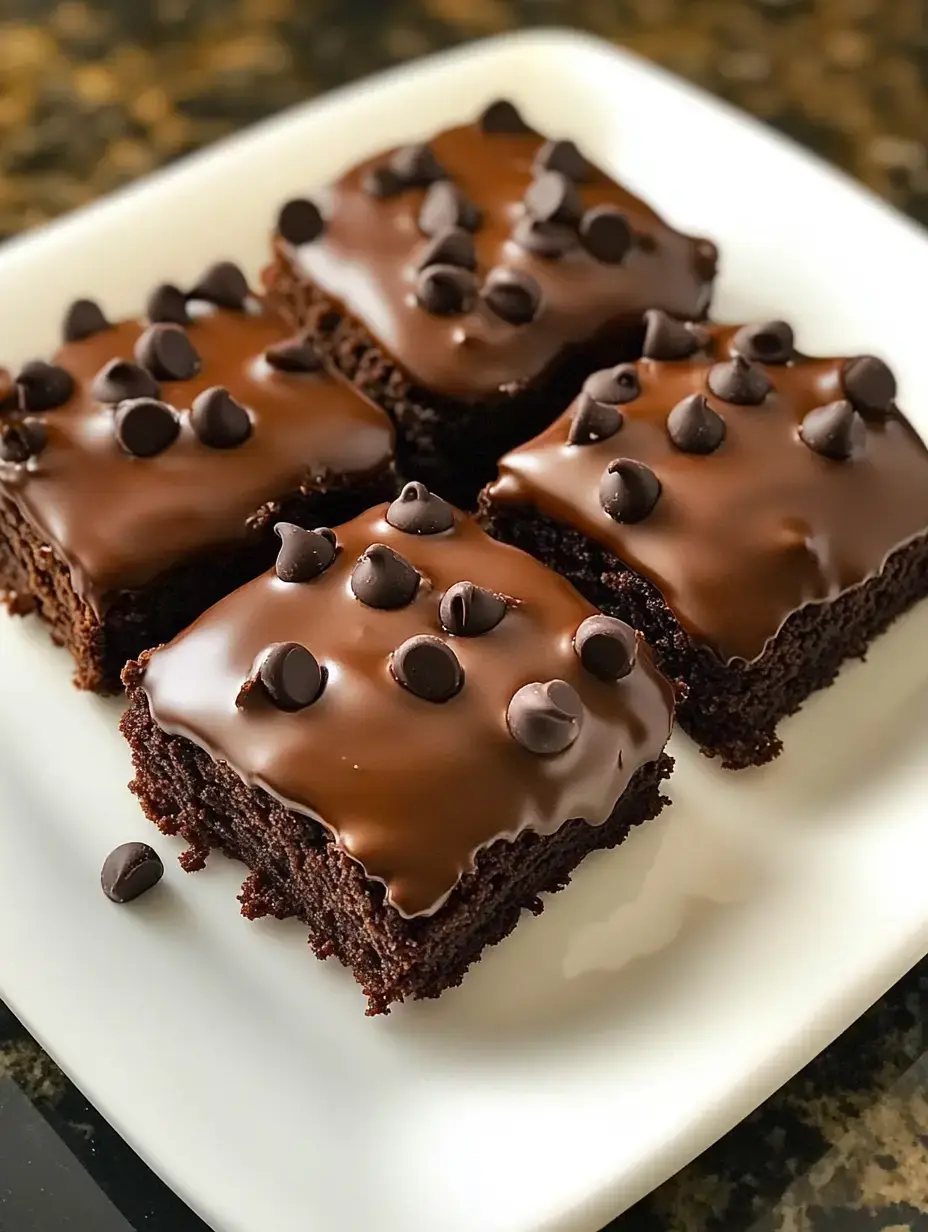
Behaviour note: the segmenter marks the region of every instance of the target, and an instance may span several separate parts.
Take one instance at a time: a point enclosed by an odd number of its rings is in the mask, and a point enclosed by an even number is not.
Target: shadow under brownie
[[[110,324],[91,301],[78,301],[67,313],[64,344],[50,364],[37,360],[23,366],[7,394],[0,421],[0,585],[13,612],[36,610],[75,659],[77,686],[102,692],[118,690],[120,673],[127,660],[168,639],[223,595],[269,566],[279,545],[272,526],[280,518],[308,525],[340,521],[396,493],[393,429],[385,415],[339,375],[326,369],[317,351],[292,334],[287,322],[250,294],[241,272],[226,262],[210,269],[188,295],[166,284],[151,294],[144,320]]]
[[[523,548],[563,574],[602,610],[626,620],[645,635],[665,673],[689,686],[679,709],[680,726],[731,769],[764,763],[782,749],[775,727],[814,691],[831,683],[845,658],[864,656],[868,643],[928,590],[928,451],[895,405],[895,383],[889,368],[875,358],[819,359],[796,354],[790,328],[782,321],[747,327],[683,326],[652,313],[644,360],[593,375],[580,397],[545,434],[501,460],[500,476],[482,495],[483,523],[493,536]]]
[[[389,150],[353,168],[316,199],[296,198],[283,205],[278,218],[273,262],[264,275],[270,294],[358,386],[389,411],[398,425],[401,469],[460,504],[470,506],[503,452],[534,435],[552,420],[590,371],[619,356],[636,357],[640,351],[642,311],[655,306],[681,317],[702,316],[708,305],[718,256],[714,245],[671,230],[653,210],[590,163],[570,141],[547,141],[527,125],[510,103],[496,102],[474,122],[439,133],[431,142]]]
[[[129,707],[121,723],[136,765],[133,788],[148,816],[165,832],[186,838],[185,867],[198,868],[214,846],[244,861],[251,871],[241,895],[245,915],[297,915],[308,927],[315,954],[336,957],[353,971],[376,1014],[407,998],[433,997],[459,983],[471,963],[514,928],[523,910],[541,911],[540,894],[562,888],[586,853],[614,846],[666,804],[659,787],[673,765],[663,752],[672,724],[673,691],[631,629],[599,615],[572,587],[528,556],[489,540],[477,526],[415,483],[397,499],[337,529],[335,539],[285,526],[277,567],[219,603],[167,647],[147,653],[125,670]]]

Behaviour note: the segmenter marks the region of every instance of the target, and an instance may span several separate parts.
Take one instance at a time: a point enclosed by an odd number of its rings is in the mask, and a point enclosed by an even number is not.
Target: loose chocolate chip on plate
[[[43,411],[52,409],[62,405],[72,396],[75,384],[72,375],[63,367],[40,360],[34,360],[26,363],[18,373],[15,383],[17,388],[20,409],[27,411]]]
[[[608,205],[600,205],[587,210],[580,219],[579,234],[581,245],[599,262],[609,264],[620,264],[632,246],[633,238],[628,222],[620,210]]]
[[[66,343],[78,342],[111,328],[110,323],[96,302],[89,299],[76,299],[68,309],[63,320],[63,338]]]
[[[896,378],[884,361],[872,356],[861,356],[847,361],[842,372],[842,382],[845,395],[860,412],[887,412],[892,409],[897,391]]]
[[[521,270],[498,267],[488,273],[482,291],[483,300],[494,314],[511,325],[525,325],[537,318],[542,302],[542,289],[531,275]]]
[[[772,320],[767,322],[742,326],[734,335],[731,343],[732,349],[751,361],[772,364],[783,364],[789,361],[794,353],[794,336],[792,328],[787,322],[780,320]]]
[[[632,401],[639,397],[641,391],[639,378],[635,366],[629,363],[624,363],[611,368],[599,370],[591,374],[584,383],[582,391],[598,402],[613,405],[621,405]]]
[[[362,175],[361,186],[367,195],[380,200],[385,200],[396,196],[403,192],[407,185],[402,180],[388,165],[381,164],[370,168]]]
[[[164,871],[162,860],[148,844],[137,842],[129,842],[116,847],[105,859],[101,873],[101,886],[106,897],[115,903],[123,904],[133,900],[153,888],[162,878]]]
[[[389,168],[404,184],[415,187],[425,187],[437,181],[445,178],[447,174],[438,161],[428,143],[415,143],[397,149],[390,157]]]
[[[707,384],[710,391],[722,400],[738,405],[751,406],[761,404],[773,387],[771,381],[762,367],[738,354],[731,360],[714,364],[710,369],[707,378]]]
[[[589,617],[581,623],[574,637],[574,648],[585,669],[604,682],[614,682],[627,676],[635,665],[637,654],[637,635],[631,627],[618,619],[600,614]]]
[[[146,304],[146,316],[151,323],[167,323],[186,326],[191,322],[186,305],[186,296],[175,284],[164,283],[157,286],[150,295]]]
[[[263,686],[272,703],[280,710],[295,711],[306,708],[318,699],[322,691],[325,679],[323,670],[316,659],[308,649],[296,642],[276,643],[267,648],[257,672],[257,679]]]
[[[483,220],[480,211],[465,195],[460,188],[448,181],[443,180],[435,183],[429,188],[420,208],[418,219],[418,225],[423,234],[430,236],[435,235],[451,227],[458,227],[470,231],[478,230]]]
[[[609,463],[602,475],[599,491],[600,501],[605,512],[615,521],[621,523],[636,523],[643,520],[651,513],[661,493],[661,484],[649,467],[632,459],[618,458]]]
[[[252,431],[252,422],[247,410],[223,387],[215,386],[201,392],[193,402],[190,414],[191,425],[197,438],[208,447],[222,449],[237,447],[248,439]]]
[[[157,324],[149,327],[137,340],[134,351],[136,360],[154,376],[162,380],[188,380],[200,371],[200,358],[187,333],[182,327],[172,324]]]
[[[543,222],[573,225],[579,219],[582,209],[579,193],[573,183],[562,173],[555,171],[546,171],[539,175],[527,188],[524,197],[524,204],[527,211],[534,219]]]
[[[429,635],[419,635],[409,639],[393,652],[391,659],[391,671],[397,681],[416,696],[431,702],[445,702],[457,694],[463,685],[464,673],[453,651],[441,638]]]
[[[146,397],[158,398],[160,392],[158,383],[149,371],[137,364],[125,359],[113,359],[104,365],[93,379],[90,389],[93,398],[102,403],[117,403],[127,399]]]
[[[312,242],[320,236],[324,229],[324,220],[317,204],[308,198],[295,198],[286,202],[279,211],[277,222],[277,230],[281,237],[290,244],[299,245]]]
[[[576,182],[583,182],[588,178],[591,170],[590,165],[572,140],[548,140],[539,149],[535,157],[534,164],[536,171],[556,171]]]
[[[510,732],[514,739],[530,752],[539,755],[552,755],[562,752],[572,745],[579,736],[583,720],[583,706],[579,695],[567,682],[555,679],[547,682],[534,682],[521,687],[511,699],[507,711],[507,721]]]
[[[41,421],[30,416],[17,421],[5,422],[0,429],[0,458],[7,463],[22,464],[30,458],[39,454],[47,442],[47,432]]]
[[[232,262],[223,261],[209,267],[188,294],[188,299],[200,300],[211,303],[219,307],[240,311],[244,309],[249,293],[247,281],[240,268]]]
[[[415,596],[419,583],[419,574],[410,563],[386,545],[373,543],[361,556],[352,573],[350,583],[353,594],[367,606],[379,609],[392,609],[406,606]]]
[[[413,481],[405,485],[398,496],[387,508],[385,518],[391,526],[408,534],[428,535],[445,532],[454,526],[454,514],[451,505],[438,496],[430,492],[421,482]]]
[[[542,222],[526,215],[517,221],[513,230],[512,238],[515,243],[532,254],[549,259],[557,259],[577,245],[576,235],[570,228],[559,224]]]
[[[151,457],[163,451],[175,440],[179,431],[179,421],[173,409],[165,403],[151,398],[140,398],[123,402],[117,407],[114,420],[116,437],[123,449],[131,455],[142,458]]]
[[[485,134],[525,134],[533,131],[526,123],[515,106],[510,100],[498,99],[488,105],[478,117],[477,124]]]
[[[704,343],[704,335],[698,328],[689,323],[678,321],[659,309],[650,309],[644,313],[645,331],[642,354],[646,358],[659,361],[673,361],[688,358],[697,352]]]
[[[418,257],[417,268],[421,270],[431,265],[439,264],[455,266],[471,270],[476,269],[477,261],[475,244],[471,234],[460,227],[450,227],[438,233],[424,245]]]
[[[473,308],[477,297],[477,284],[473,273],[460,267],[448,265],[430,265],[418,274],[416,282],[417,301],[424,310],[434,315],[454,315],[466,313]]]
[[[278,522],[274,528],[281,541],[275,567],[277,577],[285,583],[304,583],[321,575],[335,560],[337,549],[337,540],[334,532],[326,527],[308,530],[290,523]]]
[[[806,414],[799,428],[799,436],[808,447],[815,452],[836,461],[846,461],[863,449],[866,441],[866,426],[862,417],[847,400],[839,400],[814,409]]]
[[[500,623],[507,611],[507,604],[502,596],[467,581],[462,581],[451,586],[442,597],[439,607],[439,615],[442,627],[449,633],[456,636],[471,637],[483,635]]]
[[[270,345],[265,352],[265,359],[270,366],[280,371],[291,373],[310,373],[322,369],[324,365],[322,357],[309,339],[298,336]]]
[[[623,416],[617,406],[600,402],[585,392],[579,396],[577,407],[572,418],[567,438],[568,446],[583,446],[596,443],[609,438],[616,434],[622,426]]]
[[[710,407],[703,394],[695,393],[679,401],[668,415],[666,423],[668,434],[674,445],[683,452],[697,454],[708,454],[714,452],[722,442],[726,433],[725,421]]]

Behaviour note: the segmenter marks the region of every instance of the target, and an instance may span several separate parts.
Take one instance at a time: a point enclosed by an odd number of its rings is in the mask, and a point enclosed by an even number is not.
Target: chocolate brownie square
[[[152,292],[144,319],[111,324],[93,301],[77,301],[66,313],[64,344],[51,361],[26,363],[8,388],[0,416],[0,585],[13,612],[36,610],[75,658],[77,686],[101,692],[116,690],[126,660],[170,638],[217,599],[267,568],[277,554],[273,523],[280,517],[308,525],[340,521],[396,493],[393,428],[385,414],[342,377],[326,369],[317,351],[251,293],[238,268],[226,263],[211,268],[187,295],[167,284]]]
[[[600,609],[628,621],[645,635],[665,673],[689,686],[679,710],[681,728],[730,769],[762,764],[782,748],[775,727],[813,692],[831,683],[845,658],[863,657],[869,642],[928,590],[928,451],[895,404],[896,384],[890,369],[877,357],[813,358],[795,352],[791,327],[781,320],[745,327],[684,325],[652,312],[642,361],[595,373],[573,405],[540,437],[502,459],[499,477],[482,496],[484,524],[496,538],[521,546],[566,576]]]
[[[679,234],[638,198],[596,167],[569,140],[547,140],[529,127],[510,103],[496,102],[475,121],[440,133],[429,142],[386,151],[351,169],[324,193],[285,202],[278,215],[273,262],[264,277],[275,298],[358,386],[389,411],[399,427],[401,470],[469,508],[503,452],[541,431],[577,391],[584,377],[604,363],[640,354],[642,311],[654,306],[686,319],[703,315],[709,302],[718,253],[711,242]]]
[[[673,763],[663,752],[672,724],[673,692],[630,627],[601,615],[561,578],[525,554],[490,540],[475,523],[414,482],[393,503],[368,512],[331,533],[278,526],[283,543],[275,568],[221,601],[168,646],[146,653],[125,671],[129,705],[121,727],[131,746],[136,775],[132,788],[152,822],[191,844],[181,862],[198,868],[214,846],[251,868],[241,898],[244,915],[296,916],[308,926],[311,947],[321,959],[333,955],[354,973],[376,1014],[407,998],[433,997],[460,982],[468,966],[514,928],[523,910],[541,911],[540,893],[561,889],[587,852],[614,846],[666,804],[659,790]]]

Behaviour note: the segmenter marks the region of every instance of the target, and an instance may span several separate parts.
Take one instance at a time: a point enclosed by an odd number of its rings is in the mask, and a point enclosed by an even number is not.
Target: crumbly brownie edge
[[[171,639],[213,603],[270,567],[280,546],[272,527],[278,519],[309,526],[344,522],[372,505],[395,497],[399,484],[392,465],[361,483],[334,480],[329,488],[293,492],[280,501],[267,504],[253,515],[248,536],[238,541],[212,547],[167,570],[141,588],[121,593],[99,619],[90,605],[74,591],[68,566],[44,540],[11,500],[0,501],[0,590],[10,611],[17,615],[35,610],[48,625],[53,641],[69,650],[75,662],[75,686],[98,693],[119,693],[121,668],[143,650]]]
[[[131,786],[147,816],[167,835],[181,835],[190,844],[180,861],[189,870],[201,867],[210,849],[217,848],[245,863],[251,871],[239,898],[247,918],[297,916],[309,929],[309,944],[318,958],[335,957],[352,972],[368,999],[368,1014],[388,1013],[391,1005],[406,999],[432,998],[458,983],[487,946],[497,943],[514,929],[524,909],[538,914],[544,906],[538,895],[566,887],[573,869],[593,850],[615,847],[636,826],[656,816],[667,802],[660,785],[673,769],[667,754],[638,770],[609,817],[600,827],[572,819],[550,837],[524,831],[513,843],[499,841],[478,854],[475,870],[462,878],[442,908],[432,916],[406,919],[385,902],[383,886],[367,879],[359,865],[339,850],[323,825],[289,809],[258,787],[249,787],[225,762],[216,761],[189,739],[164,732],[152,719],[141,681],[144,671],[144,664],[129,664],[125,674],[129,704],[120,727],[132,750],[136,776]]]
[[[302,279],[282,253],[262,276],[270,303],[296,327],[308,331],[318,349],[369,398],[388,412],[397,426],[399,467],[408,477],[417,479],[462,508],[473,509],[481,487],[495,475],[499,457],[543,431],[577,394],[584,379],[596,369],[639,356],[644,326],[633,325],[621,332],[612,331],[588,347],[578,350],[536,386],[472,404],[443,397],[414,385],[362,323],[318,287]]]
[[[710,648],[694,642],[681,626],[656,587],[586,535],[558,523],[532,509],[495,507],[484,493],[479,520],[494,538],[520,547],[563,575],[600,610],[625,620],[639,630],[654,649],[659,668],[672,679],[681,679],[688,687],[688,696],[678,705],[678,723],[711,757],[719,757],[727,770],[767,763],[779,754],[783,745],[776,733],[778,722],[798,710],[809,695],[831,684],[845,660],[864,657],[869,643],[899,616],[928,593],[928,535],[923,535],[893,552],[879,575],[823,604],[810,604],[791,615],[757,661],[723,663]]]

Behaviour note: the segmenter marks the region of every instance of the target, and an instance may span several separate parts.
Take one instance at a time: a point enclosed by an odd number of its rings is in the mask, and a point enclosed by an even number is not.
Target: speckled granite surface
[[[0,0],[0,236],[9,235],[76,206],[268,113],[370,71],[480,35],[533,25],[568,24],[619,41],[744,107],[846,168],[924,223],[928,220],[928,9],[922,0],[224,0]],[[844,1036],[767,1104],[691,1166],[609,1227],[611,1232],[734,1232],[749,1228],[764,1232],[928,1232],[928,959]],[[133,1228],[159,1232],[188,1232],[204,1227],[158,1184],[0,1005],[0,1228],[5,1232],[57,1232],[57,1228]],[[28,1113],[43,1129],[30,1143],[51,1141],[109,1197],[107,1212],[83,1218],[62,1179],[69,1171],[48,1145],[30,1147],[29,1168],[5,1166],[12,1141],[22,1142]],[[18,1103],[3,1098],[13,1089],[27,1097]]]

